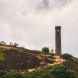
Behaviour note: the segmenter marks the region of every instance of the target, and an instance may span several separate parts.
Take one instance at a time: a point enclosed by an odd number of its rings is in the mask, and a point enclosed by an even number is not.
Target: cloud
[[[54,48],[55,43],[55,33],[54,29],[55,25],[62,25],[62,43],[63,51],[67,52],[71,52],[76,56],[78,56],[77,54],[78,48],[77,50],[78,43],[78,39],[77,35],[78,31],[78,26],[77,28],[78,22],[77,23],[78,17],[78,4],[77,6],[78,1],[76,0],[49,0],[48,5],[49,5],[48,9],[45,7],[43,7],[41,6],[46,4],[41,0],[0,0],[0,29],[1,35],[5,35],[3,34],[6,33],[7,37],[5,36],[1,39],[0,40],[4,40],[9,41],[9,40],[16,41],[21,45],[24,46],[28,48],[35,49],[39,49],[44,46],[50,46],[50,48]]]

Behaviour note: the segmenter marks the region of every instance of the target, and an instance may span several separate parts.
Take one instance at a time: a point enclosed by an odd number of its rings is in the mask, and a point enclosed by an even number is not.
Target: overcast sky
[[[78,0],[0,0],[0,41],[2,41],[3,40],[8,42],[11,41],[17,42],[21,46],[23,46],[27,48],[34,49],[40,49],[45,46],[47,46],[54,49],[55,45],[55,25],[61,25],[62,27],[62,44],[63,52],[67,52],[74,55],[74,56],[78,56]]]

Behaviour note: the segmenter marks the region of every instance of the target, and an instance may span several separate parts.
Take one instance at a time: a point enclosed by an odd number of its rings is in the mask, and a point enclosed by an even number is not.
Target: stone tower
[[[55,43],[56,53],[57,55],[61,55],[61,26],[56,26],[55,29]]]

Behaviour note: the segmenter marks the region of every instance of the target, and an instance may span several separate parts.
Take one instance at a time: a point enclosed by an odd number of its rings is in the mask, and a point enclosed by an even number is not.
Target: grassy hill
[[[63,57],[66,61],[64,63],[65,68],[66,66],[67,71],[72,72],[76,77],[77,78],[78,78],[78,58],[74,57],[73,56],[68,54],[64,54]]]
[[[0,78],[78,78],[78,58],[71,56],[73,55],[65,54],[61,56],[64,60],[65,60],[63,64],[58,64],[51,66],[47,66],[48,62],[49,64],[53,64],[53,56],[55,55],[49,54],[47,56],[40,51],[34,50],[24,49],[26,48],[20,47],[9,47],[11,48],[7,47],[9,48],[5,47],[7,48],[3,47],[0,47]],[[32,72],[27,72],[28,69],[31,69],[34,68],[38,70],[36,70]],[[20,73],[16,72],[16,70],[18,71],[23,70],[26,72],[22,73],[24,72]],[[41,63],[44,63],[42,66]],[[36,68],[42,67],[39,69]]]

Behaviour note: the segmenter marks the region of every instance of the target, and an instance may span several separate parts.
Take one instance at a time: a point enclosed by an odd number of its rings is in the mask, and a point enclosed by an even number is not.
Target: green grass
[[[5,54],[3,50],[1,48],[0,51],[0,62],[4,61],[5,59]]]
[[[23,73],[25,74],[20,74],[13,71],[10,71],[3,74],[0,74],[0,78],[74,78],[78,78],[78,76],[76,77],[75,77],[73,73],[67,71],[65,67],[62,65],[55,65],[55,66],[42,70],[38,71],[40,70],[32,72],[31,73],[27,72]]]

